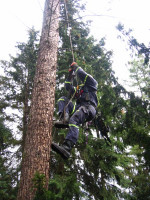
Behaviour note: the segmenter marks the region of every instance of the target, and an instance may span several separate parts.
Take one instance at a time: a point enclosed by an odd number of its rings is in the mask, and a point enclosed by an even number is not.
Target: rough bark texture
[[[35,191],[31,191],[32,187],[32,180],[36,172],[38,172],[45,175],[46,179],[46,187],[48,187],[49,175],[50,166],[49,165],[50,154],[51,144],[51,134],[52,130],[53,114],[55,99],[55,84],[56,74],[57,52],[59,35],[58,31],[59,23],[59,0],[46,0],[44,13],[42,33],[36,71],[34,83],[34,87],[33,92],[31,109],[30,110],[29,123],[26,136],[22,164],[21,177],[19,190],[17,200],[32,200],[34,197]]]
[[[28,119],[29,113],[29,81],[28,79],[30,78],[27,78],[27,83],[25,85],[24,93],[23,108],[23,121],[22,119],[23,123],[23,132],[22,147],[22,153],[24,152],[25,138],[27,130]]]

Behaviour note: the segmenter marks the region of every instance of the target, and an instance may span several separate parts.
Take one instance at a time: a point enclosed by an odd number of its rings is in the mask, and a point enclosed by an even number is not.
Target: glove
[[[77,69],[78,65],[76,62],[73,62],[70,66],[73,71],[75,71]]]

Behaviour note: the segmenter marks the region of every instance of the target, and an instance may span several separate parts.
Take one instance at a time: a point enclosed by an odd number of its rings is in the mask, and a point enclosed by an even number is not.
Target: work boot
[[[51,146],[52,150],[53,150],[57,153],[60,154],[63,159],[68,159],[70,157],[71,151],[74,145],[74,143],[73,142],[69,140],[65,140],[63,144],[61,146],[53,142],[52,142]]]

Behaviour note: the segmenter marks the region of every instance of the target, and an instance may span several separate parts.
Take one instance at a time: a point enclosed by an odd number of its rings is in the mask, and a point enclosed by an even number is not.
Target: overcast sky
[[[150,27],[150,14],[149,10],[150,6],[150,0],[86,0],[82,0],[83,2],[87,2],[87,10],[85,14],[90,16],[83,19],[88,20],[92,20],[91,29],[91,34],[98,40],[105,36],[107,39],[106,47],[113,50],[114,54],[113,61],[114,61],[113,68],[116,72],[116,76],[120,77],[120,80],[127,79],[128,75],[125,65],[128,59],[128,53],[125,48],[121,41],[116,38],[117,34],[117,29],[116,31],[115,26],[120,22],[124,24],[126,28],[130,28],[134,30],[134,35],[140,42],[149,43]],[[27,38],[27,30],[33,26],[34,26],[36,30],[41,30],[42,24],[44,4],[45,0],[0,0],[0,5],[0,60],[9,60],[9,54],[14,55],[16,54],[15,48],[16,42],[26,42]],[[105,16],[93,17],[91,16],[96,14]]]

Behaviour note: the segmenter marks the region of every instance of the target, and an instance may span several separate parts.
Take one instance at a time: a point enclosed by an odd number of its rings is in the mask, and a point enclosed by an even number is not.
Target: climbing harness
[[[78,82],[77,81],[77,86],[74,88],[75,90],[73,94],[66,105],[64,109],[64,115],[65,117],[65,113],[66,109],[70,102],[72,102],[72,101],[74,98],[77,99],[81,96],[84,91],[83,88],[85,85],[88,75],[87,74],[84,80],[84,83],[79,85],[78,86]],[[88,100],[89,102],[89,94],[87,90],[85,98],[87,102]],[[76,77],[77,80],[76,74],[77,70],[78,72],[79,66],[76,70],[74,75],[72,76]]]

